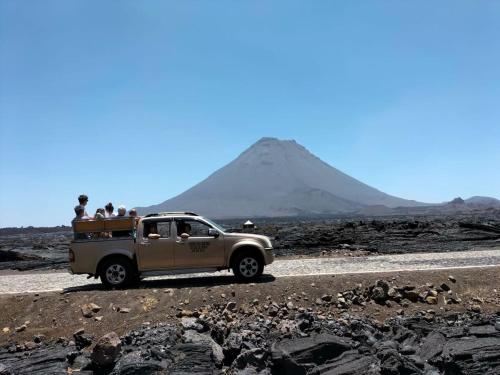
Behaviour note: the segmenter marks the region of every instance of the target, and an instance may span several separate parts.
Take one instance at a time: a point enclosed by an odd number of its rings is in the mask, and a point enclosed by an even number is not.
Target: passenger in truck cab
[[[146,238],[150,235],[148,234],[158,234],[156,222],[151,222],[144,226],[144,232],[143,237],[147,237]]]
[[[184,233],[188,234],[189,236],[191,233],[191,225],[182,220],[181,221],[177,221],[177,236],[179,236],[179,237]]]

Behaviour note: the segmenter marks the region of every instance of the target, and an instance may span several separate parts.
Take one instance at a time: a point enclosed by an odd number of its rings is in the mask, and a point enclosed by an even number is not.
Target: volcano
[[[262,138],[246,150],[234,160],[182,194],[153,206],[138,208],[140,214],[169,211],[193,211],[208,217],[219,218],[327,215],[354,213],[371,206],[384,206],[388,208],[420,206],[422,203],[388,195],[353,178],[324,162],[293,140],[281,140],[274,138]]]

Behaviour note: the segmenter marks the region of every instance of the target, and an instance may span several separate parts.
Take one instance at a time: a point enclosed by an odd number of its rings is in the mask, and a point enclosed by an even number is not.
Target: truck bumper
[[[265,263],[266,265],[270,264],[274,261],[274,257],[273,248],[271,247],[269,248],[265,248]]]

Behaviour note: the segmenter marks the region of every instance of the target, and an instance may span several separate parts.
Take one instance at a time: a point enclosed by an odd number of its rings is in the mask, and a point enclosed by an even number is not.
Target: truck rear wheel
[[[122,288],[127,286],[131,284],[136,278],[132,262],[125,258],[121,257],[115,257],[104,261],[101,267],[100,277],[102,282],[106,287],[111,288]]]
[[[263,272],[264,267],[264,263],[260,256],[259,256],[254,252],[244,252],[237,255],[234,261],[232,269],[235,276],[238,280],[243,281],[250,281],[255,279],[261,276]]]

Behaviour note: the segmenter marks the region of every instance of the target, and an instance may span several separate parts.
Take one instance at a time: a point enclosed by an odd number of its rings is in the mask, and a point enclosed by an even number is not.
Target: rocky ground
[[[303,219],[266,219],[256,220],[257,228],[254,232],[265,234],[274,239],[276,257],[345,256],[414,252],[433,252],[467,250],[500,246],[500,210],[491,209],[480,212],[446,216],[382,217],[371,218]],[[67,268],[67,253],[72,235],[68,228],[57,227],[55,228],[5,229],[0,230],[0,270],[22,270]],[[241,225],[241,221],[223,221],[224,226],[236,230]]]
[[[500,242],[500,210],[490,210],[477,215],[463,215],[437,216],[353,218],[313,220],[256,221],[260,231],[275,238],[277,256],[329,256],[339,254],[343,256],[350,253],[365,255],[370,254],[380,254],[418,252],[439,252],[468,250],[498,246]]]
[[[0,296],[0,305],[4,306],[0,320],[0,374],[47,374],[76,372],[94,374],[355,374],[363,372],[372,374],[500,374],[500,267],[461,270],[455,275],[448,271],[400,272],[396,274],[368,274],[279,278],[252,284],[233,284],[233,278],[217,278],[144,282],[139,288],[124,291],[88,290],[84,288],[69,292]]]
[[[70,241],[73,237],[72,233],[67,231],[59,232],[61,231],[51,232],[49,227],[47,233],[27,233],[5,234],[0,237],[0,270],[4,270],[13,269],[23,271],[37,269],[59,269],[68,267],[68,253]]]

